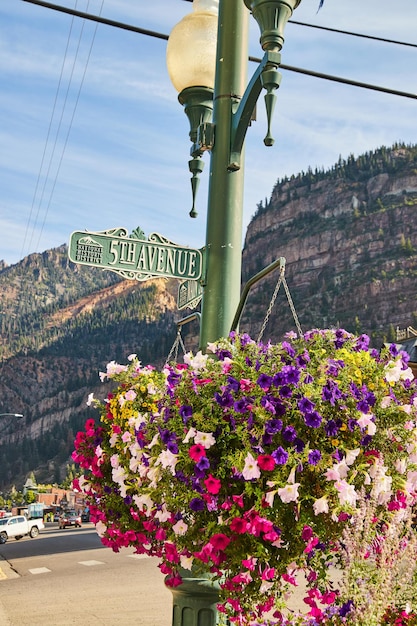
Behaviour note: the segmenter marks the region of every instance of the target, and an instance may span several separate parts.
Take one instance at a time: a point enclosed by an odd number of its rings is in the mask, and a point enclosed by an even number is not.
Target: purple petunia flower
[[[297,453],[299,453],[303,452],[304,449],[306,444],[305,443],[303,440],[297,437],[296,437],[293,442],[293,444]]]
[[[331,379],[328,379],[323,387],[322,392],[322,399],[329,402],[333,407],[337,400],[342,398],[342,393],[338,386],[336,382]]]
[[[369,347],[370,341],[369,335],[363,334],[357,338],[356,344],[353,348],[353,350],[357,351],[364,350],[362,351],[367,351]]]
[[[328,437],[335,437],[338,433],[342,424],[342,420],[335,420],[331,419],[324,425],[325,432]]]
[[[238,392],[240,388],[240,383],[237,379],[230,375],[227,378],[228,385],[228,389],[233,392]]]
[[[190,509],[196,512],[205,510],[205,501],[200,498],[193,498],[190,502],[189,507],[190,505]]]
[[[288,453],[285,449],[280,446],[277,449],[272,452],[272,456],[275,461],[277,465],[285,465],[288,459]]]
[[[316,411],[312,411],[311,413],[308,413],[304,415],[304,420],[306,425],[312,428],[318,428],[321,424],[322,420],[322,416]]]
[[[187,476],[185,475],[183,471],[179,470],[178,469],[175,473],[175,478],[182,482],[186,484],[188,484],[189,481]]]
[[[234,402],[232,395],[228,392],[221,394],[217,391],[214,395],[215,402],[216,401],[221,407],[225,408],[233,406],[233,402]]]
[[[181,378],[181,374],[179,374],[174,372],[170,372],[170,373],[167,377],[167,381],[170,386],[175,386],[180,382]]]
[[[341,360],[328,359],[328,366],[326,372],[329,376],[331,376],[336,377],[341,369],[346,366],[342,360]]]
[[[222,349],[217,352],[216,355],[220,361],[224,361],[227,358],[232,358],[232,353],[231,355],[230,351]]]
[[[200,458],[200,460],[196,463],[195,468],[196,466],[199,470],[204,471],[210,468],[210,463],[209,459],[205,456],[204,456]]]
[[[272,377],[264,373],[261,373],[258,378],[257,383],[262,389],[267,390],[271,387],[272,381]]]
[[[273,402],[271,402],[271,396],[267,395],[262,397],[260,402],[261,406],[271,413],[275,415],[275,407]]]
[[[272,435],[277,433],[281,431],[283,424],[282,420],[278,419],[271,419],[266,422],[265,427],[265,432]]]
[[[282,436],[284,440],[290,443],[292,443],[296,437],[297,435],[296,431],[294,427],[289,425],[290,426],[286,426],[282,432]]]
[[[316,449],[309,451],[308,460],[309,464],[314,466],[318,464],[322,457],[320,451]]]
[[[351,600],[350,600],[345,603],[342,606],[339,611],[339,615],[342,617],[346,617],[352,610],[354,607],[354,602]]]
[[[179,410],[179,414],[182,419],[184,424],[186,424],[193,413],[192,407],[188,405],[182,405]]]
[[[304,368],[311,359],[307,351],[305,350],[303,354],[297,355],[295,362],[298,368]]]
[[[282,398],[288,398],[292,396],[292,390],[290,386],[288,385],[284,385],[280,388],[279,392]]]
[[[348,339],[352,337],[352,335],[346,331],[342,329],[337,329],[335,333],[335,339],[334,344],[337,349],[341,348]]]
[[[292,365],[287,365],[282,368],[282,371],[285,376],[285,382],[286,384],[290,384],[297,385],[299,381],[300,377],[300,373],[297,367],[296,367]]]
[[[370,409],[368,402],[364,399],[363,399],[359,401],[356,406],[357,410],[361,412],[362,413],[368,413]]]
[[[243,333],[240,337],[240,342],[242,347],[247,345],[250,344],[255,343],[247,333]]]
[[[285,351],[286,350],[287,353],[292,359],[295,355],[295,351],[291,344],[286,341],[283,341],[282,343],[282,347]]]
[[[167,429],[160,429],[160,435],[162,442],[166,445],[168,450],[174,454],[177,454],[178,452],[177,437],[175,433]]]
[[[349,419],[348,422],[348,428],[352,433],[356,426],[358,426],[357,421],[353,419]]]
[[[250,406],[253,401],[253,398],[247,397],[243,397],[235,402],[234,402],[233,406],[234,410],[238,413],[243,413],[247,412]]]
[[[305,397],[302,397],[298,402],[298,406],[299,410],[303,413],[309,413],[314,409],[315,405],[311,400]]]
[[[262,445],[264,446],[268,446],[272,444],[273,440],[273,435],[268,433],[264,433],[262,437]]]
[[[167,444],[167,449],[173,454],[178,454],[179,450],[179,449],[178,445],[176,441],[170,440]]]

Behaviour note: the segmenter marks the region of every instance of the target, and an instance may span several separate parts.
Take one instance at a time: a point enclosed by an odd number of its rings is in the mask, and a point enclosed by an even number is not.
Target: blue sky
[[[191,196],[188,167],[189,151],[188,122],[167,75],[165,59],[166,42],[104,25],[99,25],[18,0],[7,1],[0,5],[0,258],[11,264],[30,254],[68,243],[72,230],[100,231],[123,225],[130,232],[139,225],[147,236],[155,231],[183,246],[202,247],[205,238],[207,187],[209,156],[205,155],[206,165],[197,199],[198,219],[190,219]],[[400,141],[417,144],[417,101],[346,86],[284,71],[273,122],[275,145],[268,149],[262,144],[266,128],[262,100],[258,105],[258,120],[248,131],[246,149],[244,227],[249,223],[258,202],[269,197],[277,180],[312,167],[330,167],[339,160]],[[312,29],[289,23],[281,61],[286,64],[417,94],[417,48],[399,46]],[[416,44],[417,2],[413,0],[358,0],[328,0],[317,14],[318,0],[303,0],[292,19]],[[65,0],[60,3],[111,19],[167,34],[192,6],[182,0]],[[251,18],[250,55],[261,57],[257,23]],[[256,68],[250,63],[249,76]]]

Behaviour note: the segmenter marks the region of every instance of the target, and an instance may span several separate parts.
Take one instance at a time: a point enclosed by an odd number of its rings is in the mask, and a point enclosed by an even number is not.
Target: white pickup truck
[[[23,536],[28,535],[32,538],[37,537],[40,531],[44,529],[45,527],[42,519],[33,519],[29,520],[25,517],[20,515],[0,519],[0,544],[4,544],[8,539],[13,537],[17,540],[22,538]]]

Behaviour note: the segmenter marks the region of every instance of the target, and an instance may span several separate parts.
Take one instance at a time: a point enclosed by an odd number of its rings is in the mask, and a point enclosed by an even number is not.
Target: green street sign
[[[70,261],[79,264],[102,268],[116,272],[124,278],[142,281],[159,277],[172,277],[185,280],[198,280],[202,275],[203,256],[201,250],[181,247],[157,233],[152,233],[147,240],[141,228],[136,228],[130,236],[125,228],[120,227],[109,230],[97,232],[76,231],[71,234],[68,254]]]
[[[200,282],[195,280],[186,280],[179,285],[178,291],[177,306],[179,310],[186,308],[195,308],[199,303],[202,298],[203,294],[203,288]]]

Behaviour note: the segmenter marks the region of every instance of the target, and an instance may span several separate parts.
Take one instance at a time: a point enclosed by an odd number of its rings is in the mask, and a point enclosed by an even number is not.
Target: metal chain
[[[283,266],[280,270],[279,277],[267,311],[260,331],[257,339],[257,343],[259,343],[263,335],[276,300],[282,281],[284,277],[285,267]]]
[[[293,317],[297,330],[299,337],[302,337],[303,333],[292,299],[285,277],[283,277],[282,281],[286,292],[287,298]]]
[[[279,277],[273,294],[268,308],[266,313],[265,318],[258,336],[257,341],[259,343],[263,335],[268,322],[278,294],[282,282],[284,287],[289,305],[292,313],[299,337],[301,337],[303,334],[296,311],[290,293],[284,274],[285,274],[285,266],[281,267]]]
[[[169,353],[166,360],[167,365],[170,361],[173,355],[174,355],[174,360],[177,361],[178,357],[178,350],[179,344],[183,350],[183,354],[187,353],[186,352],[185,346],[181,335],[181,328],[178,328],[176,337]]]

